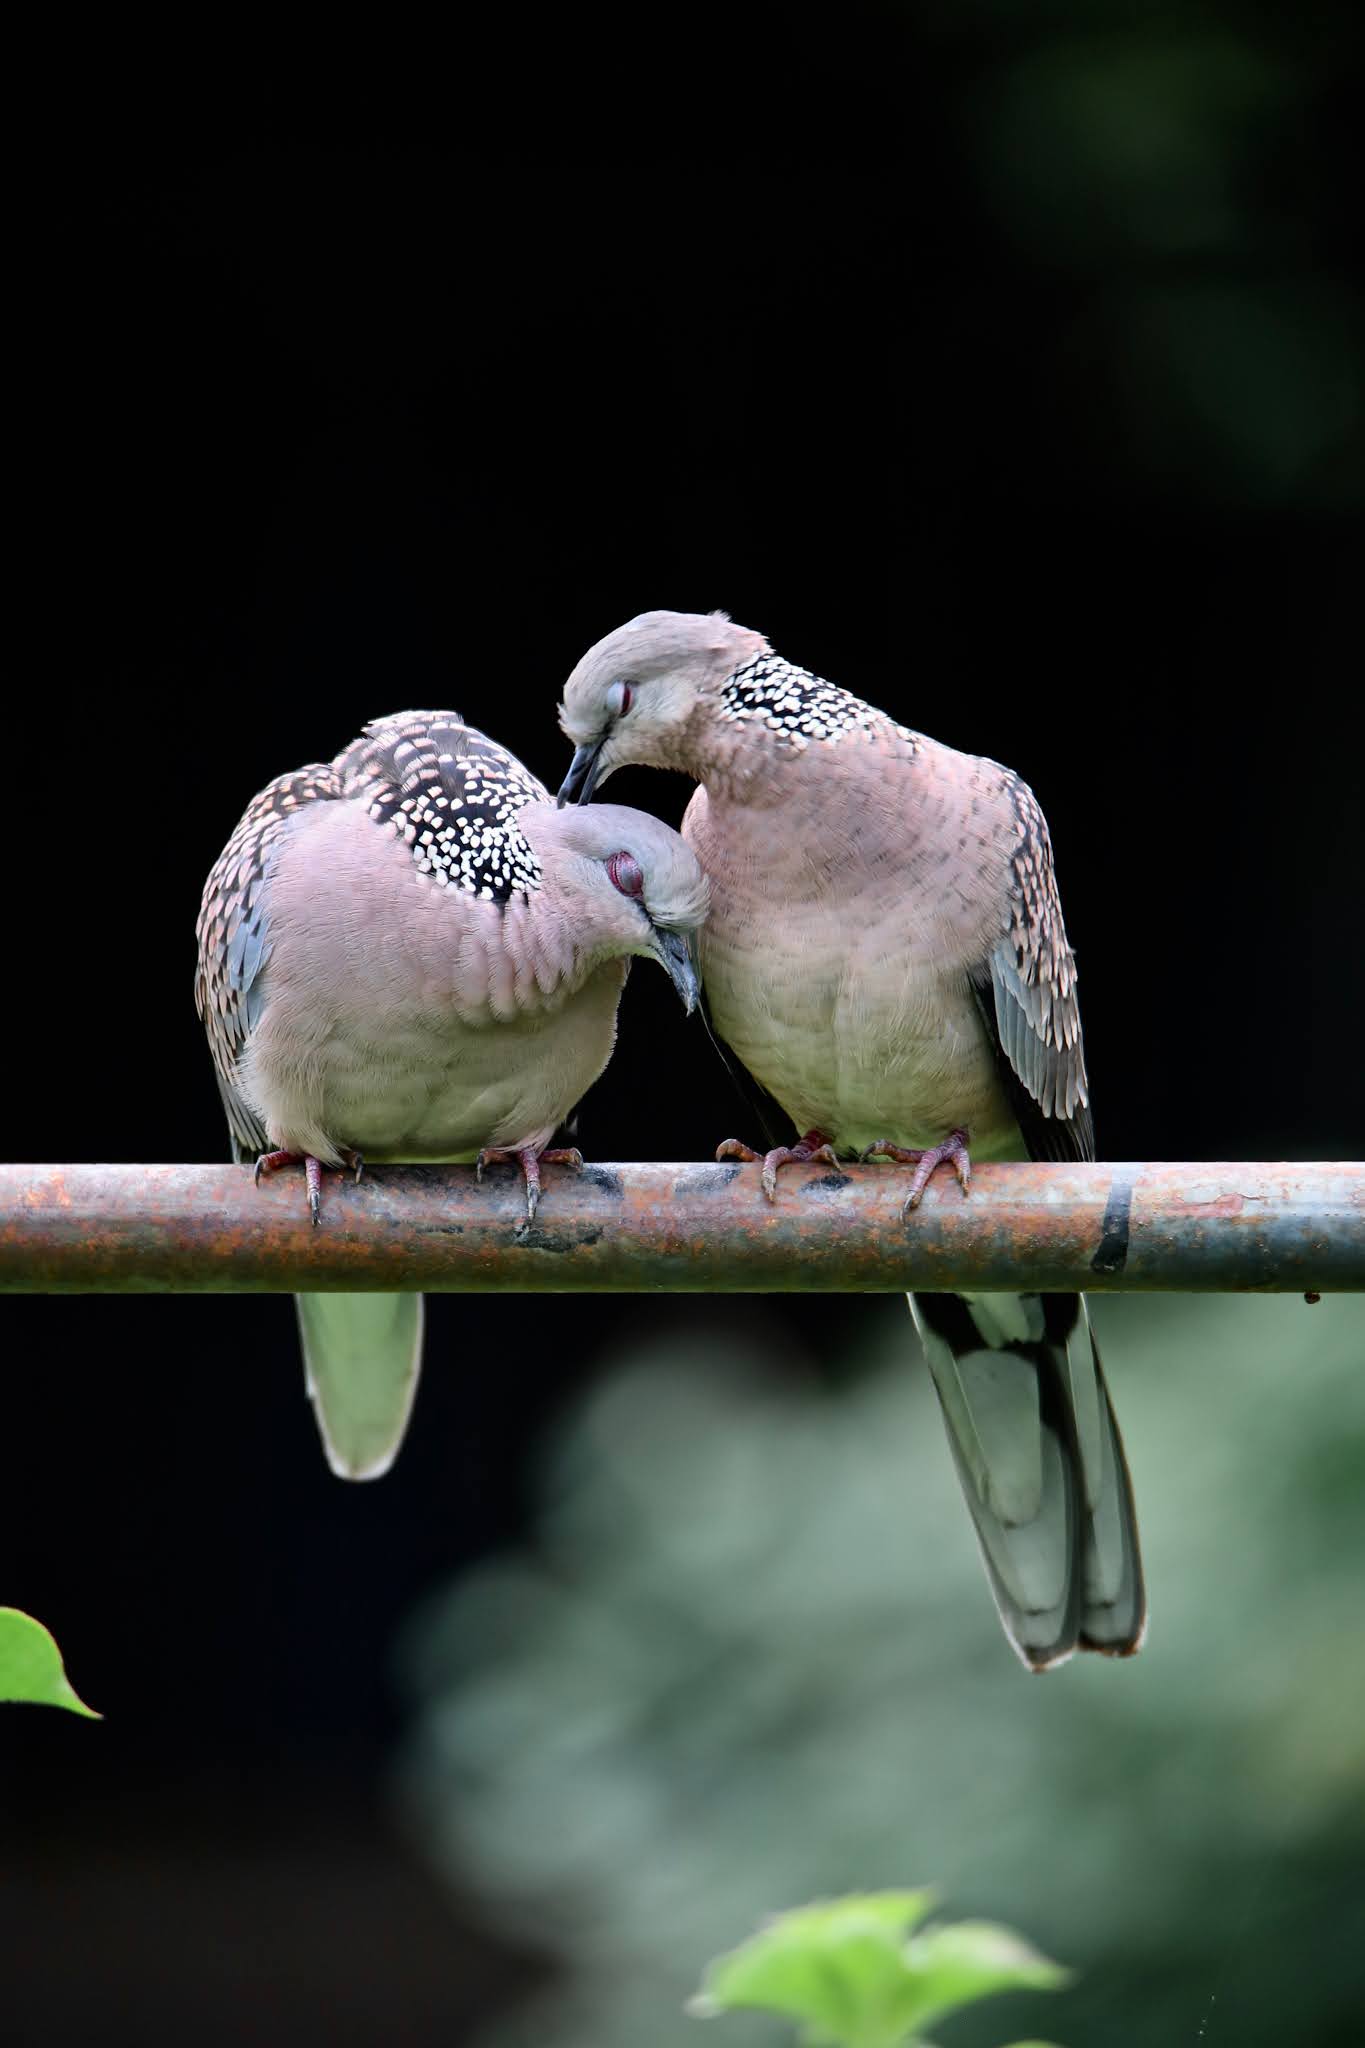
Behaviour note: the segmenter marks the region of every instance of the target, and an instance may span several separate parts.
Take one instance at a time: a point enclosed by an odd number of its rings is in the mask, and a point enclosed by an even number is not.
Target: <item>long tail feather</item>
[[[309,1294],[296,1297],[308,1392],[313,1402],[328,1462],[337,1476],[358,1481],[378,1477],[391,1466],[404,1437],[415,1394],[420,1366],[424,1317],[423,1296],[410,1294]]]
[[[1016,1652],[1030,1669],[1047,1670],[1080,1648],[1127,1656],[1139,1648],[1145,1626],[1145,1594],[1130,1483],[1118,1429],[1081,1295],[926,1295],[910,1297],[1000,1619]]]

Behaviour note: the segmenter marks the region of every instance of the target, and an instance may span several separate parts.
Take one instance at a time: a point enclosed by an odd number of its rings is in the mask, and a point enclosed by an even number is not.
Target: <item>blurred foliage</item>
[[[1083,1658],[1040,1680],[1021,1672],[997,1628],[932,1394],[900,1303],[849,1303],[850,1367],[833,1388],[796,1360],[709,1338],[622,1363],[590,1397],[549,1458],[535,1546],[487,1563],[413,1618],[402,1658],[415,1713],[397,1781],[409,1823],[436,1862],[520,1940],[541,1939],[566,1966],[559,1996],[486,2037],[501,2048],[681,2048],[694,2035],[681,2010],[700,1958],[783,1902],[933,1875],[972,1911],[1018,1923],[1083,1971],[1058,2002],[1060,2036],[1100,2048],[1193,2039],[1212,2012],[1239,2045],[1356,2039],[1361,1852],[1365,1850],[1365,1643],[1359,1595],[1365,1525],[1365,1303],[1355,1299],[1128,1297],[1095,1306],[1138,1491],[1153,1612],[1148,1646],[1130,1663]],[[1001,2038],[966,2013],[951,2022],[959,2048]]]
[[[1116,436],[1155,481],[1234,503],[1334,510],[1365,497],[1364,315],[1353,275],[1331,105],[1350,21],[1341,8],[1267,22],[1248,8],[1143,7],[1120,0],[1082,0],[1023,10],[1011,0],[969,0],[948,10],[926,6],[921,24],[950,44],[972,46],[960,100],[964,141],[985,204],[1021,261],[1077,298],[1068,363],[1083,378],[1097,374],[1113,398],[1112,416],[1095,420],[1096,437]]]
[[[802,2027],[802,2041],[814,2048],[928,2048],[922,2030],[967,2005],[1014,1988],[1056,1989],[1067,1981],[1068,1972],[1037,1953],[1010,1930],[990,1923],[962,1922],[919,1928],[935,1902],[931,1890],[862,1893],[781,1913],[740,1946],[709,1965],[702,1990],[689,2007],[700,2018],[743,2009],[776,2012]]]
[[[0,1701],[43,1704],[62,1708],[88,1718],[102,1718],[82,1701],[68,1681],[59,1649],[50,1632],[34,1618],[16,1609],[0,1606]]]
[[[982,85],[976,98],[979,154],[989,188],[1015,233],[1042,253],[1113,269],[1137,251],[1187,252],[1201,249],[1254,246],[1258,233],[1249,208],[1249,166],[1292,116],[1297,82],[1294,75],[1248,38],[1169,18],[1115,26],[1097,35],[1089,24],[1037,44],[1028,54],[1005,62]]]

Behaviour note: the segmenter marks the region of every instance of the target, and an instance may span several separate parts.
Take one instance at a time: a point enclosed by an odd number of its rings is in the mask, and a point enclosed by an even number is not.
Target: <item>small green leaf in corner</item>
[[[918,1976],[923,1989],[922,2002],[915,2014],[915,2026],[926,2027],[961,2007],[988,1996],[1021,1989],[1061,1989],[1073,1980],[1070,1972],[1039,1953],[1012,1930],[992,1923],[964,1921],[929,1928],[912,1936],[905,1950],[906,1964]]]
[[[46,1628],[23,1611],[0,1606],[0,1702],[30,1702],[63,1708],[89,1718],[103,1718],[82,1701],[69,1683],[56,1642]]]
[[[907,1934],[933,1908],[933,1893],[926,1888],[842,1897],[779,1914],[739,1947],[713,1960],[689,2009],[697,2018],[748,2007],[778,2013],[802,2028],[804,2041],[844,2044],[844,2048],[892,2048],[906,2038],[906,1997],[916,1989],[907,1979],[902,1955]]]
[[[980,1921],[923,1926],[935,1902],[929,1889],[850,1895],[779,1914],[739,1947],[713,1960],[689,2009],[698,2018],[748,2007],[780,2014],[797,2026],[808,2048],[909,2048],[928,2024],[980,1998],[1012,1989],[1056,1989],[1070,1981],[1070,1973],[1040,1954],[1009,1929]],[[1014,2048],[1046,2048],[1042,2042],[1016,2043]]]

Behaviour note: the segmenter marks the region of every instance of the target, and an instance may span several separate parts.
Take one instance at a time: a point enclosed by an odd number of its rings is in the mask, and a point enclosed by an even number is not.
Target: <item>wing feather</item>
[[[1009,865],[1007,925],[973,978],[973,993],[1031,1157],[1042,1160],[1091,1159],[1095,1153],[1078,999],[1075,959],[1066,937],[1047,824],[1031,790],[1008,770],[1001,770],[1011,813],[1013,843]]]
[[[340,778],[329,764],[313,764],[270,782],[250,803],[206,881],[197,926],[198,958],[195,982],[196,1009],[205,1027],[229,1127],[235,1160],[253,1160],[268,1144],[267,1134],[238,1089],[239,1060],[259,1016],[269,955],[269,881],[273,861],[294,814],[306,804],[337,799],[343,794]]]

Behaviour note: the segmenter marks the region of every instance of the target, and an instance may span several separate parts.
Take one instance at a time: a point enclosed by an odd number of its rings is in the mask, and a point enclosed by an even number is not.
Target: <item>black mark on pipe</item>
[[[514,1233],[514,1241],[519,1249],[539,1251],[562,1255],[585,1249],[599,1242],[605,1233],[599,1225],[582,1225],[548,1226],[527,1223],[521,1225]]]
[[[721,1162],[689,1166],[676,1176],[671,1191],[675,1197],[694,1195],[719,1194],[737,1179],[741,1171],[739,1164]]]
[[[1116,1173],[1112,1179],[1101,1228],[1101,1241],[1091,1261],[1091,1270],[1098,1274],[1113,1275],[1121,1273],[1126,1265],[1129,1249],[1130,1219],[1133,1179],[1131,1175]]]

